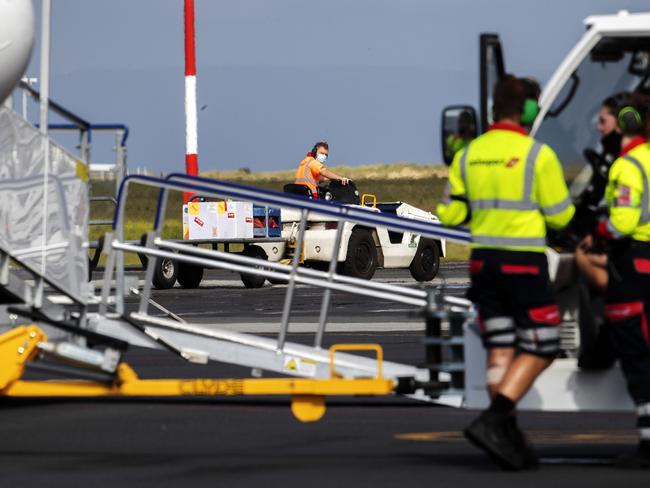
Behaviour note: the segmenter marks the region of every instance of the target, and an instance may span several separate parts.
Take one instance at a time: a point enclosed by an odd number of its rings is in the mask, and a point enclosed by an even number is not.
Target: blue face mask
[[[319,162],[324,163],[327,159],[328,156],[325,154],[319,153],[316,158]]]

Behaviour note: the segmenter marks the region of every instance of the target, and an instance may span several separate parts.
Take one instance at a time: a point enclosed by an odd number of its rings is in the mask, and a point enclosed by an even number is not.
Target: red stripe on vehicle
[[[538,324],[553,325],[559,325],[561,321],[560,309],[556,304],[546,306],[529,309],[528,313],[531,320]]]
[[[471,260],[469,266],[469,272],[472,274],[476,274],[480,272],[483,266],[484,262],[481,260]]]
[[[638,273],[646,274],[650,274],[650,259],[637,258],[633,260],[633,261],[635,269]]]
[[[519,265],[505,264],[501,266],[501,272],[505,274],[531,274],[538,275],[540,271],[539,267],[535,265]]]
[[[643,313],[643,302],[639,301],[633,302],[611,304],[607,304],[605,308],[605,312],[608,319],[612,321],[620,321],[639,314]]]

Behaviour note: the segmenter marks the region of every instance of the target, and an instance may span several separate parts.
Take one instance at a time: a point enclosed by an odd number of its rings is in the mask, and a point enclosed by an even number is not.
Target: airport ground
[[[477,412],[419,403],[404,399],[341,399],[328,401],[328,411],[320,422],[304,425],[293,418],[287,399],[221,399],[212,400],[118,401],[2,401],[0,405],[0,487],[59,486],[377,486],[426,486],[575,487],[648,486],[650,473],[620,471],[613,465],[616,455],[632,450],[636,441],[632,413],[521,413],[519,422],[528,431],[543,461],[539,472],[503,473],[463,439],[461,432]],[[188,321],[272,335],[277,329],[284,293],[283,285],[247,291],[235,275],[210,271],[201,290],[176,289],[154,292],[156,300]],[[387,359],[415,364],[422,362],[424,350],[421,342],[423,323],[405,306],[334,293],[328,342],[378,342],[384,345]],[[142,377],[249,377],[249,369],[219,364],[191,365],[165,352],[134,348],[126,358]],[[312,342],[321,291],[299,287],[289,340]],[[450,292],[462,295],[468,283],[465,266],[453,263],[442,267]],[[406,271],[379,271],[375,279],[397,283],[412,283]],[[128,306],[136,306],[135,297]]]

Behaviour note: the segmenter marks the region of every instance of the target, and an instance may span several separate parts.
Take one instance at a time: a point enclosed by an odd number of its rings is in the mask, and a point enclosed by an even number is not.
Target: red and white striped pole
[[[194,21],[194,0],[184,0],[185,64],[185,115],[186,119],[185,124],[186,146],[186,174],[195,176],[198,176],[198,148],[196,78],[195,36]],[[192,194],[190,193],[184,193],[184,202],[186,203]]]

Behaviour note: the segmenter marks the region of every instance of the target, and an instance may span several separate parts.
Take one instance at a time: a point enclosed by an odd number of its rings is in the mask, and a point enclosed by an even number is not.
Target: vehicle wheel
[[[438,272],[440,263],[440,249],[438,245],[435,241],[421,237],[419,243],[417,250],[409,268],[411,274],[414,279],[419,282],[430,281],[434,279]]]
[[[369,230],[361,228],[355,228],[352,232],[349,240],[346,259],[343,265],[343,273],[348,276],[365,279],[371,279],[376,271],[378,259],[375,242]]]
[[[155,266],[152,281],[153,286],[157,289],[169,289],[173,287],[176,281],[178,273],[178,263],[169,258],[157,258]]]
[[[204,267],[183,262],[178,262],[178,273],[177,280],[180,286],[185,289],[193,289],[198,288],[202,280],[204,272]]]
[[[242,281],[246,288],[260,288],[264,285],[266,278],[258,275],[245,273],[240,273]],[[268,258],[265,251],[261,247],[253,245],[255,246],[247,246],[242,253],[246,256],[261,259],[267,260]],[[261,266],[256,268],[262,268]]]

